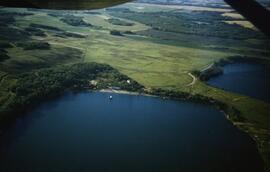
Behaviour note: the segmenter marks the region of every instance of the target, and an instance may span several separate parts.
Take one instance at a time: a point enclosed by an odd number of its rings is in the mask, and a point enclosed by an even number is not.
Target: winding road
[[[196,83],[197,79],[193,74],[189,72],[188,74],[191,78],[192,76],[192,82],[188,84],[187,83],[187,87],[192,86]]]

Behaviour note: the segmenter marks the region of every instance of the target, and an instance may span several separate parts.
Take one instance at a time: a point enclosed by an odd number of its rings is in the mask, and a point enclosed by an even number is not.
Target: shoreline
[[[154,90],[154,92],[145,91],[141,92],[131,91],[125,90],[105,89],[101,89],[97,90],[87,88],[89,89],[72,90],[72,89],[68,91],[72,91],[78,92],[87,91],[94,92],[107,93],[122,94],[134,96],[144,96],[177,101],[190,101],[194,103],[199,103],[209,105],[211,105],[218,109],[224,116],[232,125],[248,135],[254,142],[256,150],[257,150],[259,155],[263,162],[264,163],[265,163],[264,159],[262,155],[263,150],[260,146],[260,142],[258,139],[258,137],[247,130],[246,125],[247,124],[245,121],[241,121],[241,116],[239,119],[240,112],[239,112],[233,107],[231,107],[226,104],[202,95],[193,95],[188,93],[183,95],[182,96],[180,92],[177,92],[181,95],[178,97],[172,96],[172,94],[163,94],[163,90]],[[59,94],[43,101],[39,103],[39,104],[51,99],[59,97],[64,94],[67,90],[61,94]],[[22,113],[29,111],[31,111],[31,109],[36,107],[37,106],[33,106],[33,107],[25,109],[27,110]],[[6,130],[2,128],[0,130],[0,135]],[[8,127],[4,127],[9,130],[9,125],[13,124],[11,119],[11,123],[9,123]],[[176,92],[171,91],[175,94]],[[17,116],[16,118],[21,116]],[[160,93],[162,94],[157,94]],[[195,97],[198,96],[200,97]],[[265,169],[265,164],[264,167]]]
[[[206,82],[213,77],[217,77],[218,76],[223,75],[224,70],[223,67],[230,64],[239,63],[252,63],[265,66],[266,68],[270,68],[270,63],[269,59],[259,58],[254,57],[238,56],[232,56],[225,58],[217,61],[208,65],[202,69],[192,71],[191,74],[195,75],[198,79],[204,82]]]
[[[168,90],[158,89],[148,89],[143,86],[141,88],[137,88],[127,87],[127,89],[122,88],[118,90],[106,88],[106,84],[98,88],[93,88],[88,86],[84,88],[84,85],[77,87],[71,87],[65,88],[59,92],[55,92],[54,94],[50,94],[45,97],[33,97],[39,101],[34,101],[34,99],[28,99],[32,101],[27,104],[21,104],[21,108],[13,109],[10,116],[7,114],[8,121],[0,121],[1,123],[9,122],[5,125],[9,125],[14,123],[13,122],[16,118],[20,117],[20,114],[29,111],[33,108],[42,103],[53,98],[56,98],[62,95],[67,91],[81,92],[82,91],[94,91],[108,93],[125,94],[132,95],[136,96],[136,95],[153,97],[157,97],[163,99],[167,99],[179,101],[189,101],[197,103],[212,105],[214,106],[224,113],[226,119],[230,121],[233,125],[242,131],[248,134],[256,143],[256,147],[262,158],[265,164],[269,162],[267,158],[266,153],[269,148],[270,143],[266,145],[264,144],[264,140],[263,136],[257,136],[256,129],[252,122],[245,119],[243,114],[234,107],[234,105],[231,105],[223,101],[218,100],[206,95],[198,94],[193,94],[189,92]],[[220,60],[224,65],[225,62],[229,63],[236,62],[233,60],[228,60],[231,58]],[[240,57],[240,60],[245,59],[242,57]],[[133,91],[128,91],[128,89],[131,90]],[[89,82],[87,78],[85,79]],[[2,130],[3,125],[0,130]],[[267,168],[266,165],[264,167]]]
[[[142,94],[138,92],[134,92],[125,90],[121,90],[109,89],[100,89],[102,90],[97,90],[97,92],[106,93],[113,93],[120,94],[135,95],[135,96],[138,95],[149,96],[151,95],[143,94]]]
[[[253,127],[253,124],[247,121],[239,121],[238,115],[242,114],[235,109],[231,110],[226,109],[226,107],[222,107],[222,106],[215,102],[215,100],[210,100],[209,102],[199,101],[195,101],[189,98],[185,97],[180,98],[172,97],[165,96],[165,97],[158,95],[146,93],[133,92],[122,90],[105,89],[101,89],[96,92],[107,93],[123,94],[137,96],[141,96],[156,97],[156,98],[172,100],[177,101],[190,101],[194,103],[201,103],[214,106],[216,108],[224,115],[225,119],[229,121],[232,125],[242,132],[248,135],[254,143],[255,148],[257,151],[261,159],[263,164],[263,168],[264,168],[266,172],[268,172],[268,170],[266,164],[267,163],[264,158],[263,153],[265,148],[261,146],[261,141],[259,137],[251,132],[248,127]]]
[[[101,89],[99,90],[89,90],[91,91],[103,93],[107,93],[122,94],[126,95],[139,96],[154,97],[159,98],[163,98],[164,100],[164,97],[162,97],[155,95],[144,92],[139,92],[124,90],[107,89]]]
[[[263,161],[264,168],[265,172],[270,172],[270,168],[269,163],[270,163],[269,154],[270,147],[269,134],[269,130],[268,128],[260,127],[256,126],[256,122],[247,119],[243,121],[240,121],[240,122],[236,120],[225,111],[224,112],[225,118],[230,121],[233,125],[243,132],[247,133],[251,138],[255,141],[256,147]],[[221,88],[214,87],[208,84],[207,81],[213,77],[216,77],[220,75],[223,75],[223,71],[223,67],[230,64],[241,63],[249,63],[261,65],[267,68],[270,68],[270,63],[269,59],[264,58],[250,57],[242,56],[238,55],[240,56],[233,56],[218,60],[217,62],[212,63],[199,71],[194,71],[192,72],[200,81],[209,86],[215,88],[219,89]],[[206,79],[203,79],[199,76],[203,73],[201,72],[206,72]],[[220,68],[222,71],[217,73],[213,73],[211,72],[218,68]],[[240,112],[239,111],[239,115],[245,118],[245,114]]]

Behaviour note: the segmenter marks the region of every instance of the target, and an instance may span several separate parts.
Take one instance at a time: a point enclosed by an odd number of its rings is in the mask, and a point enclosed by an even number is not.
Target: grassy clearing
[[[225,23],[232,24],[236,24],[249,29],[258,30],[253,24],[247,21],[237,20],[234,20],[230,21],[224,21]]]
[[[240,14],[232,12],[226,12],[228,13],[223,13],[222,16],[227,17],[229,17],[233,19],[240,19],[244,20],[244,17]]]

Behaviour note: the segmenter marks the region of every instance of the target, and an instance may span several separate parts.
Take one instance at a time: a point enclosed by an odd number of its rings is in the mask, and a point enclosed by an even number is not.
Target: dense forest
[[[16,77],[16,82],[9,90],[13,94],[12,98],[6,104],[1,106],[0,116],[0,120],[10,119],[11,116],[15,116],[26,109],[31,107],[46,99],[54,97],[61,94],[65,91],[71,90],[92,89],[99,89],[111,87],[118,87],[124,90],[131,91],[140,91],[143,87],[135,81],[120,73],[116,70],[108,65],[95,63],[77,63],[79,64],[68,65],[64,65],[52,68],[43,69],[22,74]],[[94,79],[96,84],[90,84]]]

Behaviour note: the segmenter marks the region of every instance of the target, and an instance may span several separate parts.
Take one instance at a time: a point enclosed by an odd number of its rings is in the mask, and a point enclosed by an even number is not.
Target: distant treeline
[[[228,24],[223,21],[229,21],[233,20],[229,17],[223,16],[222,17],[221,12],[201,11],[192,12],[180,11],[173,11],[145,12],[139,12],[133,11],[127,8],[113,8],[111,9],[107,9],[110,15],[117,17],[135,21],[142,23],[151,27],[155,30],[166,32],[178,33],[196,35],[211,37],[227,38],[239,40],[243,40],[248,38],[267,39],[262,33],[248,28],[244,28],[236,24]],[[238,20],[244,20],[243,18]]]

